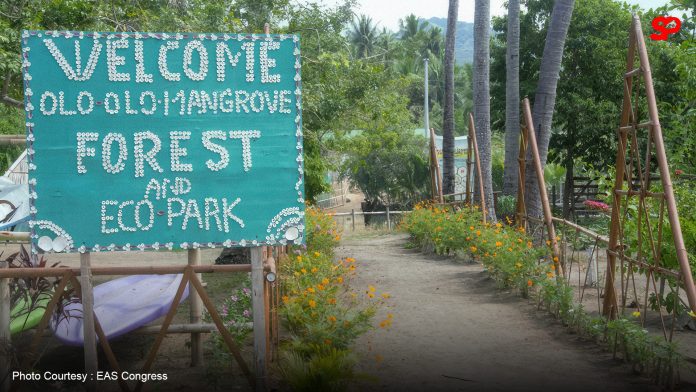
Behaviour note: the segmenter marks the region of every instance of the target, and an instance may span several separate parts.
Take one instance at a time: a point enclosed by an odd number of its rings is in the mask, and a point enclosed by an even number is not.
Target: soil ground
[[[512,293],[499,291],[492,280],[486,276],[481,265],[457,261],[449,257],[423,255],[419,251],[406,249],[408,238],[403,234],[357,234],[345,239],[337,253],[355,258],[361,267],[354,290],[372,285],[391,294],[387,307],[378,312],[378,320],[385,318],[387,313],[393,313],[393,326],[388,329],[376,329],[355,345],[363,360],[359,368],[373,381],[365,381],[355,390],[404,391],[556,391],[658,391],[650,381],[633,374],[628,366],[617,360],[595,343],[584,340],[572,334],[551,317]],[[696,390],[695,384],[682,383],[680,390]]]

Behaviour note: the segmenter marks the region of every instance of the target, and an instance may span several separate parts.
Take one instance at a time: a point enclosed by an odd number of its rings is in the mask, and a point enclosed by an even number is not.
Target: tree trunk
[[[545,165],[548,153],[548,148],[551,135],[551,128],[556,96],[556,89],[559,77],[565,41],[572,15],[574,0],[557,0],[554,5],[548,30],[540,70],[539,79],[535,96],[533,111],[533,118],[536,131],[536,135],[542,167]],[[525,189],[525,199],[528,216],[541,217],[542,210],[537,179],[530,153],[528,159],[526,170]]]
[[[454,146],[454,63],[455,39],[458,5],[458,0],[450,0],[449,5],[447,29],[446,35],[445,56],[444,70],[445,76],[445,91],[443,117],[443,194],[449,194],[454,193],[455,185]]]
[[[476,0],[475,5],[474,34],[473,94],[474,108],[474,116],[482,176],[481,180],[477,177],[477,181],[483,181],[486,205],[491,220],[495,221],[495,215],[492,184],[490,110],[489,70],[490,62],[490,0]],[[481,200],[478,185],[475,189],[475,200]]]
[[[519,0],[509,0],[508,7],[506,58],[506,104],[505,155],[503,185],[503,195],[516,195],[518,185],[519,165],[518,159],[519,149],[520,102],[519,83],[519,56],[520,34],[519,7]]]

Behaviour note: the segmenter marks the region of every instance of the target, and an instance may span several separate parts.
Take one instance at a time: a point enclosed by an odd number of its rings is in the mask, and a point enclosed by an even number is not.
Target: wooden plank
[[[254,347],[255,383],[255,392],[264,392],[267,390],[266,385],[266,341],[264,287],[264,275],[263,271],[264,253],[262,247],[256,247],[251,249],[251,260],[252,268],[251,272],[252,288],[252,295]]]
[[[90,270],[91,264],[91,257],[89,252],[80,254],[80,272],[81,294],[83,309],[83,315],[84,356],[85,370],[86,374],[96,375],[98,369],[97,342],[95,330],[94,307],[93,284]],[[96,378],[88,377],[86,384],[87,391],[94,392],[97,390]]]
[[[201,365],[203,361],[203,352],[202,335],[197,332],[192,332],[190,337],[191,339],[191,367],[195,367]],[[189,297],[190,305],[189,320],[191,324],[199,324],[202,320],[202,305],[200,297],[196,292],[190,292]],[[197,266],[201,264],[201,254],[200,249],[188,249],[188,266]],[[202,276],[199,272],[197,276],[199,280],[202,280]]]

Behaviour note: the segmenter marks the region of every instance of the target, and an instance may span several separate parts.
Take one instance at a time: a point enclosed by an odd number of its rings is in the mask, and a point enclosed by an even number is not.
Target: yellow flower
[[[527,282],[528,287],[530,287],[534,284],[532,280],[530,278]]]
[[[551,241],[550,240],[546,240],[546,244],[549,245],[551,245]]]
[[[297,261],[302,261],[302,256],[301,255],[297,255]]]
[[[306,274],[307,272],[308,271],[304,268],[303,267],[300,271],[302,274]]]
[[[470,249],[472,253],[476,253],[477,249],[477,247],[475,246],[471,246]]]
[[[334,298],[329,298],[327,301],[328,303],[332,305],[336,304],[336,299]]]
[[[318,268],[317,267],[313,267],[311,270],[312,273],[314,273],[318,272]]]
[[[496,225],[494,225],[498,228],[501,228],[502,226],[502,224],[500,223],[496,223]]]
[[[355,259],[351,257],[349,257],[345,259],[347,261],[345,262],[351,263],[355,262]]]
[[[633,313],[632,311],[632,316],[636,318],[640,317],[641,314],[640,311],[634,311]]]
[[[470,231],[474,231],[475,230],[474,226],[471,226],[469,227]]]
[[[498,241],[495,243],[496,247],[500,247],[504,244],[502,242]]]
[[[350,271],[354,271],[356,267],[354,266],[356,265],[351,265],[349,268]]]
[[[328,278],[323,278],[322,280],[322,284],[324,285],[328,285],[330,282]]]
[[[554,262],[558,262],[559,260],[560,259],[556,256],[554,256],[553,259]]]
[[[308,303],[311,308],[315,308],[316,306],[316,301],[312,300],[309,300]]]
[[[479,230],[477,230],[476,233],[477,236],[481,236],[481,231]]]
[[[282,298],[283,303],[288,303],[289,301],[289,297],[287,295],[283,295]]]
[[[294,274],[296,276],[300,276],[300,272],[295,271]]]
[[[315,293],[315,289],[311,287],[310,287],[305,290],[310,293]]]
[[[321,284],[319,284],[316,286],[319,291],[323,291],[324,290],[324,286]]]
[[[368,287],[369,291],[374,293],[376,290],[376,288],[374,286],[370,285]]]
[[[340,276],[336,278],[336,280],[339,284],[342,283],[343,283],[343,277]]]
[[[390,294],[386,293],[382,293],[382,297],[385,299],[386,299],[390,298]]]
[[[389,313],[388,312],[387,317],[388,319],[392,319],[393,318],[393,314]]]
[[[367,294],[369,298],[374,298],[374,294],[370,292],[367,293]]]
[[[335,316],[331,315],[332,316],[328,316],[328,321],[332,323],[336,322],[336,320],[337,320]]]
[[[314,256],[317,257],[319,257],[321,254],[318,252],[314,252]]]

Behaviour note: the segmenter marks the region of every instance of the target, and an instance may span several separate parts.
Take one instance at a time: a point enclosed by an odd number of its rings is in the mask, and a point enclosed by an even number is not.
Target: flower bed
[[[675,343],[668,342],[660,336],[652,336],[637,323],[627,318],[609,320],[588,314],[582,306],[573,302],[573,288],[562,279],[557,279],[550,250],[546,247],[535,247],[530,237],[521,229],[499,224],[481,224],[481,211],[465,209],[458,211],[426,205],[417,205],[413,212],[404,218],[401,227],[410,234],[414,243],[425,250],[432,250],[439,254],[451,254],[464,253],[481,262],[500,287],[517,288],[524,297],[531,295],[552,314],[567,326],[583,336],[607,345],[613,352],[622,354],[623,359],[631,363],[635,370],[644,372],[654,377],[657,382],[668,385],[673,381],[681,359]]]
[[[283,376],[294,391],[334,390],[344,390],[355,377],[353,370],[357,360],[351,350],[352,343],[360,336],[372,328],[372,322],[377,308],[389,295],[385,293],[379,293],[373,285],[359,292],[350,287],[350,282],[356,271],[355,259],[348,257],[334,261],[334,248],[338,245],[340,235],[332,218],[314,207],[306,210],[306,225],[307,247],[296,247],[289,258],[281,261],[282,303],[279,310],[282,324],[290,335],[290,341],[283,346],[281,370]],[[379,323],[382,327],[391,322],[391,317]]]

